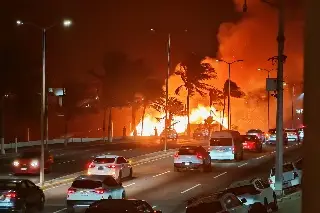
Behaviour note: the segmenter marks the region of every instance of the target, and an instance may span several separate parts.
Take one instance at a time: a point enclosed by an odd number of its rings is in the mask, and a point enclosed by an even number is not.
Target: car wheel
[[[109,196],[108,199],[112,199],[112,196]]]
[[[174,168],[174,172],[180,172],[179,168],[175,167]]]
[[[133,171],[131,167],[130,169],[129,176],[127,177],[132,178],[133,176]]]
[[[75,208],[74,210],[73,206],[67,206],[67,213],[75,213]]]

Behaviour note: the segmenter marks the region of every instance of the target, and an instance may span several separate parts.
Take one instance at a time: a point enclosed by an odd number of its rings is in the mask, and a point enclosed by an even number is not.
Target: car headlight
[[[32,160],[30,164],[32,167],[38,167],[39,165],[39,161],[37,160]]]
[[[19,166],[19,161],[15,160],[13,163],[13,164],[15,167]]]

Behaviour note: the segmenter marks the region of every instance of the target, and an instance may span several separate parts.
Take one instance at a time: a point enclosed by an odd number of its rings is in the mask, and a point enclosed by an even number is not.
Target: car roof
[[[103,155],[96,156],[96,158],[114,158],[121,157],[117,155],[105,154]]]
[[[223,131],[218,131],[214,132],[211,134],[211,138],[231,138],[240,137],[240,133],[238,131],[228,130],[221,130]]]
[[[112,177],[113,179],[113,176],[109,175],[81,175],[76,178],[74,179],[77,180],[86,180],[99,181],[103,181],[108,177]]]

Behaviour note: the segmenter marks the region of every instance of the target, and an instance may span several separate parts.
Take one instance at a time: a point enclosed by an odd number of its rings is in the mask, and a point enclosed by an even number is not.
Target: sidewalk
[[[301,191],[297,191],[297,192],[291,194],[284,197],[279,200],[278,201],[279,210],[276,212],[281,213],[301,213]]]

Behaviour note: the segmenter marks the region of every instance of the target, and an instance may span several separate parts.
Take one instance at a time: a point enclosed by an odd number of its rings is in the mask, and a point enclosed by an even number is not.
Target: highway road
[[[112,154],[121,155],[128,158],[139,156],[150,153],[157,152],[163,150],[163,146],[155,142],[147,143],[141,142],[136,143],[124,143],[102,144],[98,144],[79,146],[73,147],[72,149],[68,148],[69,149],[57,148],[52,150],[54,157],[53,172],[44,176],[46,181],[63,176],[85,170],[88,162],[92,160],[96,155],[109,153]],[[13,177],[12,172],[12,163],[16,157],[6,158],[0,159],[0,178],[9,178]],[[22,178],[27,178],[36,183],[40,182],[39,181],[39,177],[40,176],[36,175],[28,176],[19,176]],[[180,140],[177,145],[171,144],[168,147],[169,149],[176,148],[181,145],[190,143],[192,143],[184,140]]]
[[[255,177],[268,176],[271,167],[274,165],[274,158],[275,154],[274,147],[265,147],[264,153],[246,153],[244,161],[238,162],[219,162],[213,163],[213,172],[209,173],[189,172],[173,172],[173,158],[171,155],[165,158],[160,158],[147,163],[134,165],[134,178],[123,182],[128,198],[134,198],[147,200],[153,206],[157,209],[161,210],[165,213],[181,213],[185,211],[186,201],[190,198],[215,191],[226,187],[234,181]],[[71,184],[67,184],[50,189],[45,190],[46,200],[45,213],[65,213],[66,193]],[[286,147],[284,161],[291,161],[301,156],[302,152],[299,146],[293,145]]]

